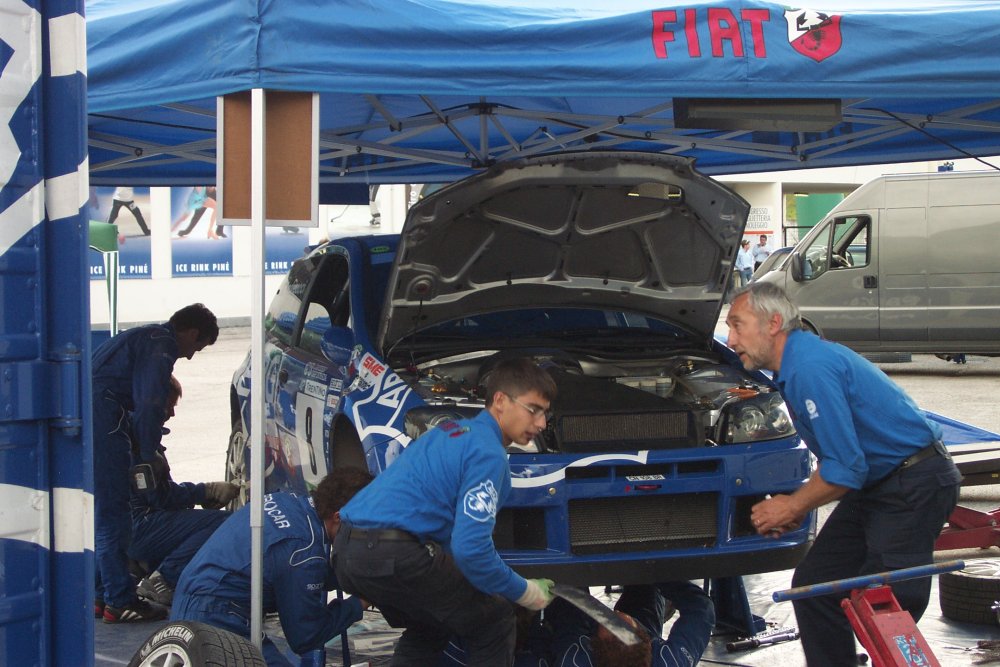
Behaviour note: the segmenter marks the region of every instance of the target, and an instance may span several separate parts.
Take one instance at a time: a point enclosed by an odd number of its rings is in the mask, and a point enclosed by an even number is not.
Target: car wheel
[[[227,452],[225,476],[226,481],[241,484],[240,494],[225,507],[230,511],[234,511],[245,505],[249,498],[249,488],[245,461],[247,442],[246,434],[243,427],[242,418],[237,418],[233,425],[228,445]]]
[[[979,624],[992,625],[998,622],[998,614],[991,609],[995,602],[1000,601],[1000,560],[992,559],[978,559],[967,562],[963,570],[939,574],[939,598],[942,615],[952,620]]]
[[[260,651],[250,641],[231,632],[202,623],[183,621],[169,624],[159,629],[146,640],[129,662],[129,667],[265,667],[265,662]]]

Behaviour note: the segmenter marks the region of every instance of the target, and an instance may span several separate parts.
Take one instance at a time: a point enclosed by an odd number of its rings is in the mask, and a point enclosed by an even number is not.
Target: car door
[[[304,492],[312,489],[327,475],[329,456],[329,430],[333,413],[337,410],[347,368],[334,364],[322,354],[323,337],[333,325],[346,327],[349,316],[349,266],[346,254],[330,248],[326,253],[302,260],[310,264],[311,278],[304,292],[301,308],[292,342],[283,355],[278,390],[283,417],[280,421],[282,447],[297,473],[293,486]]]
[[[879,295],[873,258],[870,246],[872,242],[872,214],[845,214],[823,222],[816,232],[811,234],[802,249],[798,250],[802,258],[802,280],[790,289],[790,295],[797,301],[806,320],[813,324],[823,336],[839,342],[876,341],[878,337],[879,319]]]

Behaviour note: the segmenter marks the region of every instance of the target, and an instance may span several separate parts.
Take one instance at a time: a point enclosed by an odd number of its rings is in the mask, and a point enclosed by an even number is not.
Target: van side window
[[[830,270],[841,270],[867,266],[870,253],[870,239],[871,219],[866,216],[848,216],[827,221],[822,229],[810,242],[803,256],[803,280],[813,280]]]
[[[858,268],[868,266],[870,254],[870,239],[871,219],[866,216],[852,216],[834,220],[834,237],[832,249],[831,266],[835,269]]]

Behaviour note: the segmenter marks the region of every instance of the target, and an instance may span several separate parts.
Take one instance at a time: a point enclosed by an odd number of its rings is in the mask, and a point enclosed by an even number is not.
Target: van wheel
[[[144,643],[128,663],[130,667],[267,667],[262,654],[250,641],[231,632],[198,622],[181,621],[169,624],[156,631]]]
[[[1000,560],[992,559],[979,559],[966,562],[966,568],[958,571],[941,573],[939,577],[939,598],[942,614],[947,618],[957,621],[987,625],[996,625],[1000,620],[998,614],[991,609],[995,602],[1000,601]]]
[[[236,483],[241,485],[240,491],[236,498],[227,505],[226,509],[234,511],[245,505],[249,498],[249,487],[246,468],[246,456],[247,440],[241,417],[237,418],[233,425],[227,449],[225,481]]]

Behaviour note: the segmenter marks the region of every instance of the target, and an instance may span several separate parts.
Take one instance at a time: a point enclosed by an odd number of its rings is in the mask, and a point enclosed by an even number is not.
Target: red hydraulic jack
[[[987,548],[1000,545],[1000,507],[988,512],[984,512],[961,506],[957,506],[950,516],[947,524],[936,541],[935,546],[936,551],[970,548]]]
[[[941,667],[908,611],[901,609],[888,583],[964,569],[964,561],[956,560],[942,563],[903,569],[780,591],[771,595],[776,602],[850,591],[850,596],[842,600],[841,604],[860,643],[871,657],[873,667]]]

